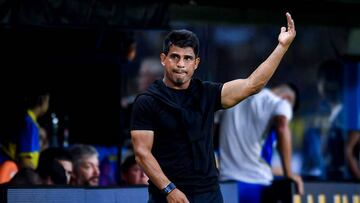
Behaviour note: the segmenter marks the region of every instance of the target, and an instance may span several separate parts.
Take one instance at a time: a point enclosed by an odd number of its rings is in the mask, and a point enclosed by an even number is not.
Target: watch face
[[[168,194],[177,187],[172,183],[171,183],[168,185],[162,190],[164,194]]]

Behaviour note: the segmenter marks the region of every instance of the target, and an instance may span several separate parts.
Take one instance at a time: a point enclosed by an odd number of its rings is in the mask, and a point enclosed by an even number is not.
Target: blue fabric
[[[39,152],[40,150],[40,143],[39,132],[39,128],[35,122],[36,121],[33,121],[29,115],[26,115],[25,120],[25,128],[21,131],[19,139],[19,144],[17,148],[18,152],[18,153],[33,152]]]
[[[344,106],[343,104],[345,114],[345,118],[346,129],[353,130],[360,130],[360,104],[359,106],[360,100],[360,62],[355,62],[357,63],[347,63],[346,69],[345,67],[344,69],[345,73],[344,86],[345,84],[344,93]]]
[[[273,127],[266,138],[266,139],[262,148],[261,155],[262,158],[270,165],[271,165],[271,160],[273,152],[273,146],[276,141],[277,138],[275,129]]]
[[[322,152],[321,145],[321,136],[322,136],[319,128],[310,128],[305,131],[303,145],[307,147],[303,147],[303,153],[302,151],[303,156],[302,175],[320,179],[324,178],[323,169],[324,171],[324,165]]]
[[[270,187],[271,186],[266,186],[258,184],[254,184],[237,181],[238,194],[239,198],[239,203],[261,203],[265,193]]]

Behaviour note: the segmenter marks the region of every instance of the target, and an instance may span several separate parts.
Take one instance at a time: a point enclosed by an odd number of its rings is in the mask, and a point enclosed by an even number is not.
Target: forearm
[[[289,129],[287,128],[285,129],[280,129],[278,132],[278,150],[280,155],[284,176],[290,177],[291,179],[292,175],[291,164],[292,155],[291,138],[291,134]]]
[[[151,152],[146,152],[148,153],[135,153],[137,162],[143,169],[153,184],[154,184],[160,189],[162,189],[166,187],[170,182],[170,181],[166,176],[162,170],[159,164]]]
[[[356,131],[352,131],[354,132],[349,132],[348,138],[349,136],[349,138],[346,145],[346,157],[349,169],[355,178],[360,180],[360,172],[359,163],[355,156],[353,155],[355,146],[356,146],[359,141],[360,143],[360,132]]]
[[[279,65],[288,48],[288,46],[284,46],[279,43],[273,51],[269,56],[249,77],[249,84],[253,90],[254,94],[255,93],[259,91],[265,86],[272,76]]]
[[[351,172],[356,179],[360,180],[360,171],[359,164],[355,157],[351,156],[350,158],[349,156],[347,161],[348,161],[349,168]]]

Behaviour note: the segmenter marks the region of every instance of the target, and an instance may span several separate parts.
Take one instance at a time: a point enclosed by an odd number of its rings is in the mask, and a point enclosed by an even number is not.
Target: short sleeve
[[[17,147],[18,153],[38,152],[40,150],[39,131],[39,130],[35,123],[28,117],[27,116],[25,121],[26,123],[24,130],[23,128],[22,130],[19,137],[18,148]]]
[[[214,105],[215,111],[222,109],[223,109],[221,102],[221,93],[223,86],[223,84],[222,83],[218,83],[210,82],[206,81],[208,82],[204,82],[204,84],[207,89],[209,93],[208,95],[208,99],[216,99],[213,101],[215,101]]]
[[[133,109],[131,117],[131,124],[130,129],[133,130],[154,130],[154,115],[156,115],[154,111],[154,100],[151,96],[145,95],[139,95],[141,96],[137,97],[133,106]]]
[[[285,100],[281,99],[283,100],[280,100],[280,101],[276,103],[276,106],[274,111],[274,115],[281,115],[286,116],[286,118],[290,121],[292,118],[292,108],[289,102]]]

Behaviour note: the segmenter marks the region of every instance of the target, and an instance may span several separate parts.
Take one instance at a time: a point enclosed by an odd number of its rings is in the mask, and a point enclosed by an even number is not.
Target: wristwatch
[[[162,193],[166,195],[167,195],[175,189],[176,187],[171,181],[166,187],[162,189]]]

